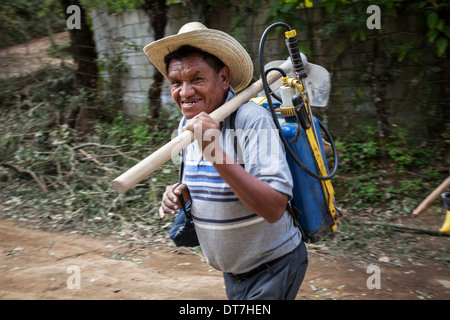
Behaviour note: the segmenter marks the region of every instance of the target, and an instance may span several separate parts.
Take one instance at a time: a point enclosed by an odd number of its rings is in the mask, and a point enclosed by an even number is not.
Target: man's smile
[[[182,107],[187,108],[192,107],[197,104],[200,100],[201,99],[197,99],[197,100],[186,101],[182,101],[181,103]]]

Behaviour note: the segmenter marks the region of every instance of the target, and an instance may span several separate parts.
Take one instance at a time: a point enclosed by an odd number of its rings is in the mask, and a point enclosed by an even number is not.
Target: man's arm
[[[241,165],[235,162],[233,158],[230,157],[223,151],[224,157],[228,157],[227,161],[222,164],[214,164],[216,169],[224,180],[228,183],[230,187],[242,203],[250,210],[261,216],[270,223],[273,223],[277,221],[282,217],[287,205],[288,196],[272,188],[270,185],[245,171]],[[234,163],[230,164],[233,160]]]
[[[266,220],[271,223],[278,221],[283,215],[288,200],[288,196],[274,189],[268,184],[247,172],[241,165],[235,162],[234,158],[229,156],[222,148],[219,141],[215,141],[217,136],[217,132],[220,128],[220,124],[214,120],[206,113],[202,112],[187,123],[186,129],[192,130],[200,142],[204,158],[212,163],[220,175],[227,183],[242,203],[250,210],[261,216]]]

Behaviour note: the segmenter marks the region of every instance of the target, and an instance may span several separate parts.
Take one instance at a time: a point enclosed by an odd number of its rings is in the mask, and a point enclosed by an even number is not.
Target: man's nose
[[[180,93],[180,96],[184,98],[190,97],[194,92],[193,86],[188,82],[183,82]]]

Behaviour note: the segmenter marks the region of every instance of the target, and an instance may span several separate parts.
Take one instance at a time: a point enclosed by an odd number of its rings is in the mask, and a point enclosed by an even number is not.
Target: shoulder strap
[[[184,168],[184,148],[180,153],[180,164],[179,177],[179,181],[180,185],[182,183]],[[182,209],[185,215],[188,220],[192,220],[192,218],[189,211],[186,207],[183,196],[181,195],[180,194],[179,199],[180,203],[182,207]],[[183,117],[182,125],[183,127],[186,123],[186,119],[187,118]]]
[[[299,222],[299,217],[301,213],[298,209],[291,204],[291,200],[290,202],[289,200],[286,206],[286,209],[291,216],[292,216],[294,225],[299,228],[302,234],[302,239],[307,239],[306,235],[304,231]],[[237,160],[242,159],[242,151],[239,144],[238,139],[236,135],[234,135],[234,142],[233,140],[235,153],[239,159]],[[237,110],[231,114],[230,117],[230,129],[235,130],[235,120],[237,112]],[[244,167],[244,163],[240,164]]]
[[[183,156],[184,154],[184,149],[182,149],[180,153],[180,164],[179,177],[179,181],[180,185],[182,183],[182,179],[184,168],[184,160]],[[184,127],[187,121],[188,120],[184,117],[183,116],[182,123],[182,127]]]
[[[233,141],[234,151],[237,157],[238,163],[240,159],[242,161],[241,165],[244,167],[244,161],[242,157],[243,156],[242,151],[242,150],[239,144],[238,137],[235,135],[233,135]],[[230,129],[234,132],[236,128],[235,125],[235,121],[238,110],[237,108],[230,116]]]

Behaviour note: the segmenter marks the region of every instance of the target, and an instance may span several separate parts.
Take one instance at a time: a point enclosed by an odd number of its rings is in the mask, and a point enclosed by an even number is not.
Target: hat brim
[[[230,84],[236,92],[245,88],[250,82],[253,76],[253,64],[249,55],[245,49],[241,46],[239,42],[229,35],[221,31],[212,29],[206,29],[204,30],[196,30],[167,37],[153,42],[144,47],[144,51],[150,60],[159,71],[167,79],[166,67],[164,61],[165,56],[184,45],[188,45],[196,47],[204,51],[214,55],[221,60],[224,64],[230,68]]]

